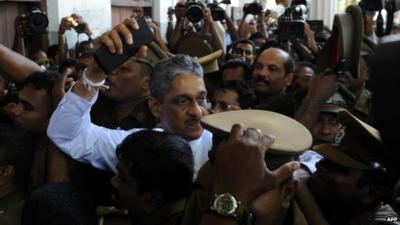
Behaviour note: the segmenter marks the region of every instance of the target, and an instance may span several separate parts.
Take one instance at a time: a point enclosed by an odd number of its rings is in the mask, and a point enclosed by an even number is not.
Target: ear
[[[157,118],[161,118],[160,117],[162,113],[162,104],[154,97],[150,96],[148,100],[148,104],[149,108],[153,115],[154,116]]]
[[[143,204],[143,208],[146,213],[150,213],[155,211],[159,209],[162,205],[163,203],[163,199],[161,193],[158,191],[149,191],[145,192],[141,195]]]
[[[378,185],[366,185],[368,186],[364,186],[361,191],[361,202],[366,205],[368,205],[376,203],[376,202],[381,200],[385,195],[385,191],[383,187]]]
[[[2,186],[8,183],[9,183],[14,180],[15,176],[15,170],[13,166],[11,165],[2,165],[4,166],[0,166],[0,186]]]
[[[291,180],[287,182],[288,183],[284,185],[281,196],[282,200],[282,208],[286,208],[285,209],[289,208],[291,204],[291,200],[293,199],[297,189],[298,183],[298,181],[293,179],[291,179]]]
[[[150,79],[149,76],[143,76],[142,80],[140,81],[142,82],[141,89],[143,92],[148,92],[150,83]]]
[[[293,73],[289,73],[285,75],[285,84],[287,87],[291,85],[294,77],[294,74]]]

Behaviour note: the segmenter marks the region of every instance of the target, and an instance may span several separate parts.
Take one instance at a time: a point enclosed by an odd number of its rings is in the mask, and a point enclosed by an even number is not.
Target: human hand
[[[185,8],[185,4],[181,2],[180,2],[176,4],[175,9],[175,15],[177,19],[181,19],[185,17],[185,13],[186,9]]]
[[[234,124],[231,130],[228,140],[219,144],[214,154],[214,177],[213,192],[218,194],[223,193],[230,193],[245,204],[249,202],[260,194],[270,190],[274,188],[284,180],[291,176],[294,170],[299,169],[299,164],[295,162],[286,163],[275,171],[270,171],[267,167],[264,159],[266,152],[274,141],[274,137],[270,135],[262,135],[258,129],[250,128],[244,131],[242,125]]]
[[[312,98],[316,101],[322,103],[326,102],[337,90],[337,85],[336,76],[335,74],[331,74],[330,70],[326,70],[322,75],[318,75],[313,78],[308,84],[307,89],[307,96],[308,96]]]

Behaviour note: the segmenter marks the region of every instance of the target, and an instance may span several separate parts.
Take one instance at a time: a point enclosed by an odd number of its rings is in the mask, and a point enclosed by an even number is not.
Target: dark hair
[[[163,198],[164,202],[168,202],[177,200],[187,196],[191,188],[193,177],[194,168],[193,155],[189,144],[182,138],[176,135],[164,132],[160,132],[151,130],[142,130],[128,136],[117,148],[116,152],[120,163],[127,166],[129,173],[137,182],[137,192],[142,193],[149,191],[159,191]]]
[[[22,211],[21,220],[21,225],[96,225],[96,219],[95,212],[89,208],[78,194],[75,189],[66,183],[51,183],[43,186],[32,192],[26,201]]]
[[[316,69],[316,68],[315,64],[312,63],[308,61],[299,61],[301,62],[297,62],[295,66],[297,67],[295,68],[304,67],[308,67],[312,69],[314,72]]]
[[[54,45],[49,46],[46,52],[46,53],[49,58],[53,58],[56,57],[59,51],[59,49],[58,51],[59,46],[58,44],[54,44]]]
[[[238,80],[233,80],[229,81],[226,81],[221,83],[217,88],[217,90],[221,90],[224,92],[227,90],[233,90],[238,93],[238,98],[237,100],[241,108],[244,109],[253,108],[256,104],[256,96],[252,88],[248,85]]]
[[[65,60],[61,62],[59,67],[58,72],[62,73],[65,72],[66,69],[70,67],[77,67],[78,65],[78,64],[77,60],[73,59],[65,59]]]
[[[14,167],[17,184],[22,185],[26,184],[27,181],[30,174],[31,166],[33,158],[34,146],[34,140],[32,136],[28,133],[20,128],[16,127],[16,126],[3,123],[0,123],[0,165],[11,165]]]
[[[232,49],[236,48],[238,44],[248,44],[252,46],[253,52],[254,54],[256,47],[253,41],[252,41],[248,39],[243,39],[235,41],[232,45]]]
[[[48,70],[46,71],[38,72],[32,73],[34,74],[29,75],[27,79],[21,83],[18,84],[18,90],[21,90],[23,87],[28,86],[33,86],[36,90],[40,90],[42,89],[46,90],[47,94],[51,97],[53,87],[55,82],[58,75],[56,72],[53,72]]]
[[[253,40],[258,38],[262,38],[266,40],[267,40],[265,36],[259,31],[256,32],[251,34],[249,38],[249,39],[253,41]]]

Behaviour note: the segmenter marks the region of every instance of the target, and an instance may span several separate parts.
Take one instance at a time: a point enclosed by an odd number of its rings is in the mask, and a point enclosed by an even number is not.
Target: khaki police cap
[[[264,134],[271,134],[276,137],[274,142],[271,146],[269,152],[277,154],[288,155],[293,155],[295,156],[300,154],[311,146],[312,142],[312,136],[308,129],[302,125],[302,124],[291,118],[281,114],[269,111],[259,110],[240,110],[236,111],[232,111],[219,113],[206,116],[201,119],[203,126],[211,131],[214,135],[221,136],[227,136],[230,132],[232,125],[237,124],[243,124],[247,128],[255,128],[260,130]]]
[[[218,71],[219,69],[218,62],[218,58],[222,56],[223,55],[223,51],[222,50],[218,50],[214,52],[205,56],[198,58],[197,61],[201,64],[203,68],[204,74],[207,74]]]
[[[349,5],[347,8],[345,13],[335,14],[332,32],[331,36],[324,47],[319,53],[316,59],[316,73],[319,74],[326,70],[328,67],[333,68],[338,63],[341,58],[345,58],[347,61],[344,69],[350,71],[353,76],[357,77],[359,73],[358,65],[360,53],[363,34],[363,16],[361,8],[356,5]]]
[[[153,41],[147,45],[147,49],[146,56],[143,58],[137,59],[137,63],[138,62],[144,63],[148,65],[152,68],[160,61],[162,60],[170,57],[170,55],[168,55],[168,53],[161,49],[161,47]]]

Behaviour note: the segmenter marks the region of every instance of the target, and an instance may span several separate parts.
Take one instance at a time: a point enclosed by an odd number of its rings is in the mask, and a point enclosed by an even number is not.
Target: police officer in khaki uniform
[[[31,136],[19,128],[13,126],[0,123],[0,185],[0,225],[19,225],[20,223],[21,212],[26,196],[27,182],[33,158],[34,144]]]
[[[326,158],[316,164],[317,170],[307,181],[307,185],[314,197],[321,211],[323,218],[330,224],[348,224],[352,225],[371,224],[400,224],[398,216],[389,205],[384,204],[388,194],[393,187],[399,176],[399,169],[397,164],[391,158],[385,157],[383,144],[378,131],[355,117],[347,111],[341,111],[338,115],[338,120],[343,126],[338,132],[334,140],[331,144],[323,144],[314,146],[314,150]],[[309,217],[316,217],[317,212],[313,212]],[[310,208],[307,202],[304,207]]]
[[[198,179],[187,203],[184,216],[181,224],[198,224],[203,213],[212,212],[219,215],[237,220],[239,224],[286,225],[306,225],[307,221],[293,198],[297,188],[297,182],[290,177],[282,182],[276,187],[259,195],[246,205],[239,203],[237,209],[223,216],[223,210],[218,203],[232,197],[235,202],[240,201],[233,196],[220,193],[212,193],[214,168],[212,162],[207,164],[200,170]],[[252,110],[241,110],[214,114],[209,116],[203,117],[202,121],[204,126],[211,130],[216,138],[226,137],[234,123],[243,123],[245,127],[253,127],[259,129],[261,133],[268,134],[274,134],[275,140],[265,158],[268,169],[275,170],[287,162],[295,160],[299,154],[311,146],[312,142],[312,138],[310,133],[306,128],[296,121],[290,118],[280,114],[268,111]],[[230,174],[230,176],[235,176],[235,174]]]

